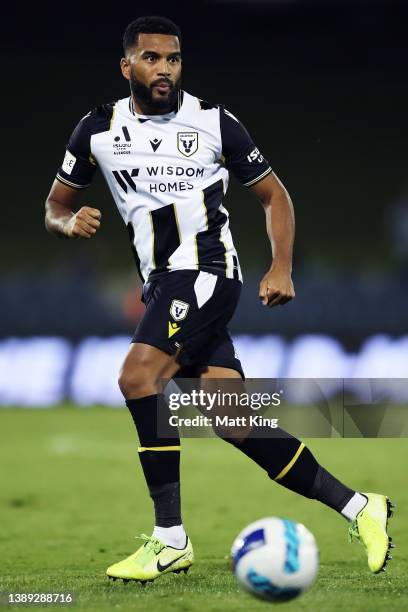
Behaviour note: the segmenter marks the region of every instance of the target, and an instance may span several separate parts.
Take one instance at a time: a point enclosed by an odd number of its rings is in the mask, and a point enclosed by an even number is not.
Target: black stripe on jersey
[[[203,203],[206,209],[207,221],[207,229],[198,233],[196,237],[198,266],[218,268],[222,270],[226,273],[227,269],[226,254],[226,249],[224,244],[221,240],[221,231],[223,226],[227,220],[227,216],[219,210],[223,197],[223,181],[221,179],[203,190]]]
[[[135,262],[138,273],[142,281],[144,281],[141,271],[140,264],[140,259],[134,244],[135,234],[133,225],[129,222],[127,225],[127,228],[132,252]]]
[[[152,221],[153,243],[153,250],[154,264],[155,268],[151,273],[158,273],[168,270],[169,259],[174,252],[180,245],[181,243],[175,205],[171,204],[154,210],[150,212]]]
[[[233,277],[235,280],[239,280],[239,274],[238,269],[239,271],[238,261],[237,257],[234,255],[232,256],[233,264]]]

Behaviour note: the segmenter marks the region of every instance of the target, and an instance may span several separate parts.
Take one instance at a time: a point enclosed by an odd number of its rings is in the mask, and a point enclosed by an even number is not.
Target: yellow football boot
[[[106,572],[109,578],[116,580],[117,578],[121,579],[125,582],[132,580],[138,581],[144,584],[148,581],[152,581],[166,573],[179,573],[183,571],[187,573],[194,560],[193,548],[187,536],[185,548],[178,549],[165,545],[160,539],[143,534],[139,537],[145,542],[136,552],[125,559],[109,567]]]
[[[381,571],[386,571],[386,564],[392,557],[389,553],[390,548],[394,548],[392,540],[387,533],[388,518],[392,517],[393,513],[392,509],[395,507],[386,496],[370,493],[362,493],[367,497],[368,501],[366,505],[359,513],[356,518],[351,524],[349,528],[350,543],[354,537],[359,540],[364,546],[367,552],[369,569],[374,573],[378,573]]]

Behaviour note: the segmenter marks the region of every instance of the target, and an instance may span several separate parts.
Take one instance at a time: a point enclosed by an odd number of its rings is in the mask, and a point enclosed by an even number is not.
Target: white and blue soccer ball
[[[247,590],[254,595],[272,601],[285,601],[295,598],[308,589],[313,583],[317,575],[319,564],[319,553],[314,536],[304,525],[290,520],[272,517],[259,520],[250,524],[238,535],[233,544],[231,552],[234,573],[239,583]]]

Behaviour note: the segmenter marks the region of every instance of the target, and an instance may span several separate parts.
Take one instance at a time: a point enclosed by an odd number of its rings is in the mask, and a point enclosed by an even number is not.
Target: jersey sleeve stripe
[[[62,177],[60,176],[62,175],[57,174],[56,177],[56,179],[65,184],[71,187],[78,189],[84,189],[88,187],[89,187],[90,184],[84,185],[79,185],[71,182]]]
[[[272,168],[270,166],[267,170],[260,175],[254,179],[246,183],[243,183],[243,185],[247,187],[251,186],[255,184],[263,178],[272,172]]]

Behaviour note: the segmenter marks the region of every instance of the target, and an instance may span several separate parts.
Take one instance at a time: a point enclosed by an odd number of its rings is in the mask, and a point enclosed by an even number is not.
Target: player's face
[[[181,55],[178,37],[164,34],[142,34],[138,35],[138,42],[121,62],[123,76],[129,81],[133,97],[137,103],[153,112],[162,113],[167,111],[175,104],[180,85],[181,73]]]

